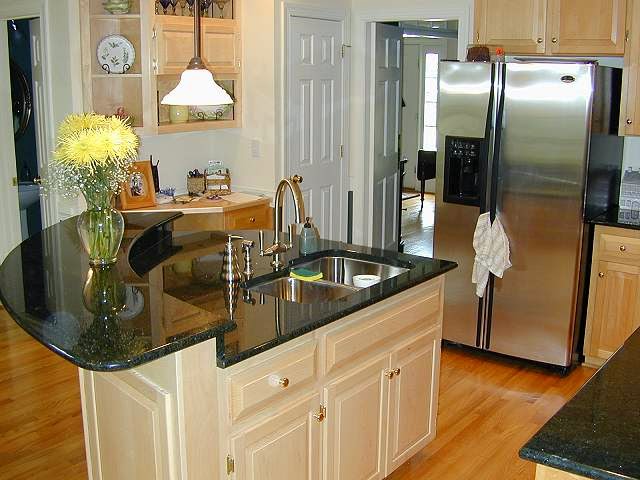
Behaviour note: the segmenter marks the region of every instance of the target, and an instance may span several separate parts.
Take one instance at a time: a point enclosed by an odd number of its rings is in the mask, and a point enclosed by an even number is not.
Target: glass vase
[[[108,265],[116,262],[118,253],[124,232],[124,219],[121,213],[112,207],[110,202],[105,205],[99,205],[88,203],[88,208],[78,217],[77,224],[77,230],[83,245],[89,256],[89,261],[90,265]]]

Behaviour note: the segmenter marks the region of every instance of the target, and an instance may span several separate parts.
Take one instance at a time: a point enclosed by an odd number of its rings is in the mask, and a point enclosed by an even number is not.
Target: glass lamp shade
[[[180,83],[162,99],[161,104],[168,105],[202,106],[225,105],[234,104],[233,100],[227,92],[215,82],[212,73],[206,69],[187,69],[182,73]]]

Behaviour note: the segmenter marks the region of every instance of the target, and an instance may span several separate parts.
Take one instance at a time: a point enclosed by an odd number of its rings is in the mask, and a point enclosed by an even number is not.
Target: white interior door
[[[400,197],[399,145],[400,141],[402,90],[402,66],[403,58],[402,31],[399,27],[377,23],[375,27],[375,45],[374,86],[375,90],[373,151],[374,155],[373,182],[373,221],[372,246],[389,250],[397,250],[399,245]]]
[[[341,235],[342,204],[347,193],[342,191],[342,170],[341,146],[343,129],[342,111],[343,99],[343,64],[341,52],[343,41],[342,21],[293,16],[291,20],[288,38],[288,57],[287,154],[287,175],[300,174],[304,179],[301,187],[305,202],[307,216],[311,216],[322,238],[339,240]]]
[[[2,205],[0,209],[0,223],[3,233],[0,237],[0,261],[2,261],[11,250],[21,242],[21,229],[20,224],[17,179],[11,94],[11,89],[6,87],[10,85],[9,51],[7,21],[0,21],[0,85],[6,86],[0,89],[0,186],[0,201]]]
[[[47,136],[45,116],[46,116],[45,99],[45,87],[42,49],[41,20],[37,18],[30,21],[32,76],[33,110],[36,132],[36,142],[38,162],[38,171],[41,178],[46,178],[47,167],[49,156],[47,145]],[[42,223],[43,228],[50,226],[53,222],[50,206],[51,196],[42,194],[44,189],[40,188],[40,200]]]

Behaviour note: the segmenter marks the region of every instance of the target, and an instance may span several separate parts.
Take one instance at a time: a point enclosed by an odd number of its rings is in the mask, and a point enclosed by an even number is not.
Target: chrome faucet
[[[287,187],[291,190],[294,202],[295,219],[296,223],[301,223],[305,217],[305,213],[304,200],[299,185],[304,180],[300,175],[296,175],[281,180],[276,190],[274,202],[274,243],[268,248],[264,249],[264,231],[259,231],[259,240],[260,256],[272,256],[273,258],[271,265],[276,270],[280,269],[284,264],[281,260],[280,255],[293,247],[293,232],[291,224],[288,227],[288,242],[286,243],[280,240],[280,234],[282,221],[284,198]]]

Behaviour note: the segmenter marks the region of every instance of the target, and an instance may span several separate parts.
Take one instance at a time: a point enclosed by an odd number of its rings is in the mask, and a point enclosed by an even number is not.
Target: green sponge
[[[315,281],[319,280],[323,278],[323,273],[303,268],[297,268],[290,271],[290,277],[293,278],[304,281]]]

